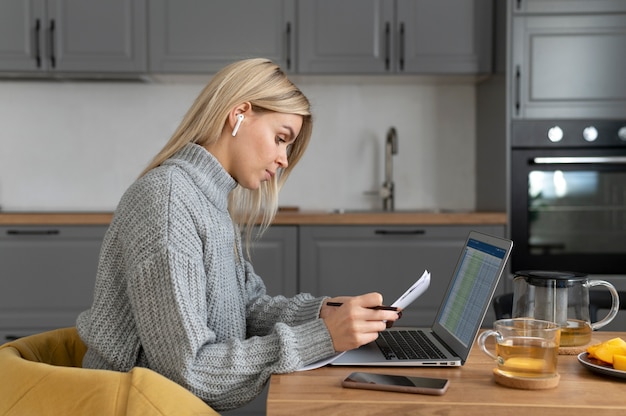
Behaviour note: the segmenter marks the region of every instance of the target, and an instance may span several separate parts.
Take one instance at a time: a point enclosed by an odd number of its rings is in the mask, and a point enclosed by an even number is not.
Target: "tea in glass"
[[[592,328],[588,322],[580,320],[569,319],[565,325],[561,327],[561,333],[560,346],[564,347],[585,345],[591,342]]]
[[[558,349],[559,345],[553,341],[547,341],[543,338],[531,337],[512,337],[496,341],[496,348],[498,371],[505,375],[517,377],[550,377],[556,375],[557,367]]]

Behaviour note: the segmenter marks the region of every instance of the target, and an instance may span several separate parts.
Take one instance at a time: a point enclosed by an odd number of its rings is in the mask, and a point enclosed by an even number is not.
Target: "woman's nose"
[[[280,149],[278,157],[277,159],[277,163],[283,168],[287,168],[288,166],[287,146],[281,146],[281,150]]]

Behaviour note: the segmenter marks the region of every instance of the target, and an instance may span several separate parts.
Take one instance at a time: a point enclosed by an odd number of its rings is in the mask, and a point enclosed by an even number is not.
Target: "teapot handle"
[[[601,320],[597,322],[591,324],[592,329],[595,330],[601,328],[609,323],[614,319],[617,314],[619,310],[619,301],[620,303],[619,295],[615,287],[610,283],[606,281],[600,280],[588,280],[588,287],[599,286],[604,286],[608,289],[612,296],[612,303],[611,308],[608,314]]]

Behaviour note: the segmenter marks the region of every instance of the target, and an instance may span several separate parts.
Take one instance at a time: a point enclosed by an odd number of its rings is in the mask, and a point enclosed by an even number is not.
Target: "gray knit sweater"
[[[104,240],[97,273],[93,306],[78,317],[77,328],[88,349],[83,362],[84,367],[127,371],[136,366],[150,368],[187,388],[218,411],[240,407],[257,396],[272,373],[287,373],[334,353],[332,341],[319,313],[323,299],[301,294],[291,298],[267,296],[263,283],[250,264],[235,255],[235,246],[241,254],[241,241],[227,210],[228,195],[237,184],[213,156],[201,146],[189,144],[174,156],[136,181],[123,196]]]

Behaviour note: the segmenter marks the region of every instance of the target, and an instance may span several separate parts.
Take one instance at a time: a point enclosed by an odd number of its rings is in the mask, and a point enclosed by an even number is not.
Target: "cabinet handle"
[[[405,31],[404,22],[400,23],[400,36],[399,43],[400,41],[399,50],[400,55],[399,58],[399,67],[400,71],[404,71],[405,57]]]
[[[379,230],[375,230],[375,234],[380,235],[421,235],[425,234],[425,230],[418,229],[410,230],[386,230],[383,229]]]
[[[388,71],[390,70],[390,54],[391,46],[390,41],[391,43],[390,23],[386,21],[385,28],[385,70]]]
[[[517,114],[518,116],[520,112],[521,102],[520,104],[521,82],[521,75],[520,66],[518,65],[516,66],[515,81],[515,87],[514,85],[515,91],[515,104],[514,102],[516,116]]]
[[[59,235],[60,231],[56,229],[46,230],[37,229],[33,230],[20,230],[10,229],[6,231],[7,235],[26,235],[30,236],[39,235]]]
[[[291,24],[292,23],[288,22],[286,28],[286,49],[287,47],[286,56],[286,65],[288,70],[292,69],[291,68]]]
[[[40,19],[36,19],[35,23],[34,34],[35,57],[37,69],[41,67],[41,61],[40,40],[41,23]]]
[[[54,43],[55,27],[55,20],[51,18],[49,26],[49,40],[48,38],[49,44],[49,57],[52,69],[53,67],[54,69],[56,65],[56,61],[54,47],[55,41]]]

